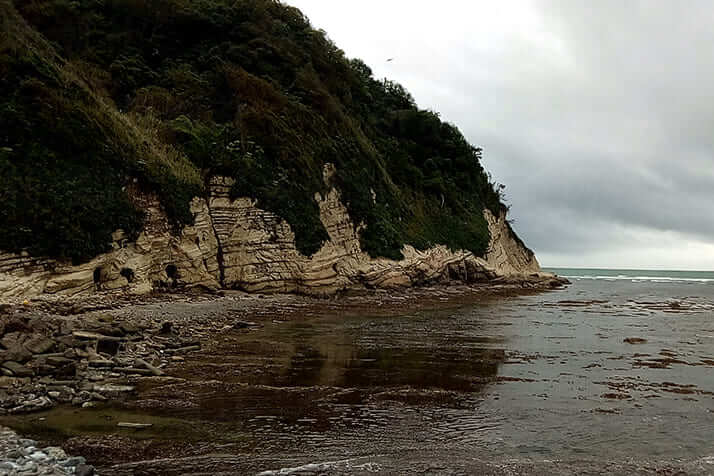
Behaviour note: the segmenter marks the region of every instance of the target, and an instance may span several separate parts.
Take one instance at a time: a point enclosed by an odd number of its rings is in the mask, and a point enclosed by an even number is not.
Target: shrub
[[[314,196],[327,190],[321,178],[324,163],[335,163],[338,173],[336,184],[355,224],[365,224],[360,241],[370,255],[399,258],[404,243],[421,248],[440,244],[484,254],[489,236],[482,212],[485,207],[498,214],[504,207],[480,164],[481,150],[470,145],[455,126],[442,122],[437,113],[418,109],[411,95],[397,82],[375,79],[369,67],[359,60],[351,60],[320,31],[316,31],[298,10],[273,0],[154,0],[148,3],[131,0],[36,0],[29,2],[15,0],[12,21],[17,44],[0,49],[0,84],[6,92],[0,110],[0,145],[9,149],[0,158],[3,169],[3,198],[12,205],[0,216],[0,225],[9,230],[0,247],[17,251],[30,243],[37,252],[83,260],[106,248],[109,233],[118,226],[134,232],[140,228],[141,213],[133,208],[122,187],[135,176],[145,188],[157,191],[166,212],[177,227],[191,222],[188,201],[203,192],[204,177],[220,173],[236,178],[232,196],[249,196],[287,221],[295,231],[298,250],[309,256],[328,238]],[[37,203],[32,219],[19,212],[24,200]],[[62,26],[55,21],[62,14]]]

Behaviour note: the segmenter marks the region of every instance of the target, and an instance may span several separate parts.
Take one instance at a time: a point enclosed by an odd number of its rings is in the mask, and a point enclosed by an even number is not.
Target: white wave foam
[[[608,281],[629,280],[632,282],[650,282],[665,283],[688,282],[707,283],[714,282],[714,278],[697,278],[679,277],[657,276],[646,276],[608,275],[561,275],[565,278],[579,280],[604,280]]]

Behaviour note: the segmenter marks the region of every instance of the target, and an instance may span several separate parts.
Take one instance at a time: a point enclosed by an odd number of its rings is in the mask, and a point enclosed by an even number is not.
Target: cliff
[[[354,288],[407,286],[450,280],[516,279],[539,272],[537,261],[509,227],[499,185],[492,182],[481,165],[482,150],[471,145],[454,125],[442,121],[437,112],[421,110],[402,85],[374,77],[365,63],[348,57],[296,9],[273,0],[184,0],[130,1],[0,0],[0,259],[0,299],[22,298],[40,294],[73,294],[120,288],[141,292],[163,287],[192,286],[325,295]]]
[[[144,196],[137,191],[134,200],[141,202],[147,211],[146,225],[136,241],[128,241],[120,229],[114,235],[113,250],[79,266],[21,254],[7,253],[0,255],[0,301],[10,301],[45,294],[74,296],[103,290],[122,289],[142,294],[155,289],[199,286],[211,289],[228,288],[262,293],[293,292],[319,296],[332,295],[341,291],[371,288],[393,288],[453,281],[474,282],[505,280],[549,283],[553,276],[541,272],[535,256],[514,237],[503,216],[496,217],[486,210],[484,214],[489,226],[491,240],[486,257],[480,258],[467,251],[452,251],[441,245],[422,251],[406,246],[401,260],[373,259],[360,248],[359,227],[354,226],[337,190],[333,188],[315,199],[320,206],[320,218],[331,238],[310,258],[296,250],[293,232],[288,224],[272,213],[256,207],[254,200],[249,198],[230,199],[228,192],[233,180],[225,177],[212,177],[209,198],[193,198],[190,208],[195,217],[194,225],[186,227],[178,234],[173,233],[156,197]],[[332,172],[326,167],[326,176]]]

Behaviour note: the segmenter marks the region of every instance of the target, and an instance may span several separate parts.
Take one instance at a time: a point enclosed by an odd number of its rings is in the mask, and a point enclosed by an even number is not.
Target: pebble
[[[35,440],[22,438],[9,429],[0,426],[0,475],[6,476],[35,475],[51,475],[55,476],[72,475],[78,475],[91,476],[96,474],[95,469],[86,463],[85,457],[69,457],[60,447],[52,447],[40,448]]]

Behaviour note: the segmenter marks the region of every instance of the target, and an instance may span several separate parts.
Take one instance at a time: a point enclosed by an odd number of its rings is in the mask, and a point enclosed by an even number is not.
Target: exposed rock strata
[[[469,282],[491,280],[547,280],[553,277],[542,273],[534,255],[514,237],[503,215],[498,218],[484,210],[491,235],[489,250],[485,258],[476,257],[470,252],[450,250],[441,245],[422,252],[405,245],[403,260],[372,259],[360,248],[359,229],[352,222],[337,190],[333,188],[324,196],[316,195],[321,217],[330,238],[317,253],[308,258],[297,251],[293,233],[289,225],[274,214],[256,207],[255,201],[248,198],[230,199],[231,178],[215,177],[211,180],[209,199],[193,198],[191,209],[195,216],[195,225],[186,227],[177,235],[173,234],[155,197],[136,194],[136,199],[147,212],[146,226],[135,242],[128,242],[119,230],[114,235],[113,250],[79,266],[22,254],[0,253],[0,301],[22,299],[42,294],[74,295],[121,288],[140,293],[167,286],[202,286],[208,288],[232,288],[255,292],[295,292],[313,295],[330,295],[343,290],[366,288],[387,288],[427,284],[457,279]],[[326,166],[326,180],[333,171]]]

